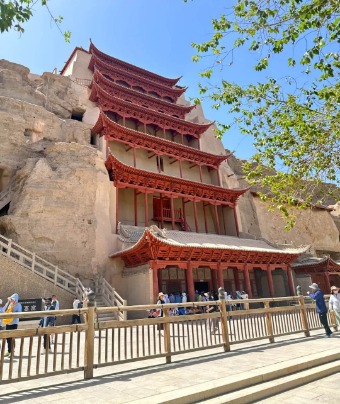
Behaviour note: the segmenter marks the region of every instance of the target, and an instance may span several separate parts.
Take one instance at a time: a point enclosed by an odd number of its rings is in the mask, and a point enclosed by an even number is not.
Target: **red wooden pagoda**
[[[93,135],[105,143],[106,167],[114,188],[115,202],[115,221],[119,240],[124,244],[111,255],[113,260],[123,259],[125,275],[133,274],[146,267],[150,269],[151,301],[155,299],[157,292],[188,291],[190,299],[194,299],[195,290],[211,290],[223,286],[228,290],[247,290],[250,297],[262,294],[255,271],[266,272],[268,295],[276,296],[272,272],[278,269],[285,274],[286,294],[294,294],[291,264],[304,249],[280,249],[264,241],[240,238],[236,213],[237,201],[248,189],[229,189],[221,173],[221,166],[229,157],[221,143],[215,148],[209,144],[217,144],[211,126],[198,111],[183,98],[186,88],[178,85],[179,78],[169,79],[117,59],[100,51],[91,43],[89,52],[85,51],[92,76],[88,98],[99,107],[99,116],[92,130]],[[74,52],[63,70],[64,74],[75,59]]]

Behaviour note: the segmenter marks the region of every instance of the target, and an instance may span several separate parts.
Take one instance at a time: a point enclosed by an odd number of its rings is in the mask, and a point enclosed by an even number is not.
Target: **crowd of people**
[[[329,308],[327,308],[322,291],[315,282],[309,287],[312,292],[307,292],[308,296],[316,301],[316,310],[319,316],[320,321],[326,332],[325,337],[331,337],[332,333],[328,323],[327,314],[328,310],[334,312],[337,325],[340,329],[340,297],[339,288],[335,286],[331,287],[329,303]],[[244,291],[237,291],[234,293],[225,292],[226,307],[228,311],[236,310],[240,310],[248,306],[239,302],[242,299],[248,299],[248,294]],[[205,307],[192,305],[192,307],[176,307],[169,309],[169,315],[172,316],[176,315],[195,314],[206,312],[218,311],[218,307],[215,305],[208,305]],[[176,292],[168,294],[160,292],[158,296],[157,303],[159,305],[175,303],[177,304],[189,302],[186,292]],[[218,294],[216,291],[206,292],[200,292],[196,290],[195,293],[195,302],[212,302],[218,300]],[[163,317],[163,309],[157,310],[156,309],[148,311],[149,317]],[[232,300],[238,300],[234,304]]]
[[[174,303],[176,304],[185,303],[189,302],[188,296],[186,292],[173,292],[169,294],[161,292],[158,295],[157,304],[170,304]],[[228,311],[236,310],[240,310],[244,308],[244,305],[242,303],[238,302],[233,303],[232,300],[248,299],[248,294],[244,291],[237,291],[234,293],[225,292],[226,307]],[[174,307],[169,310],[169,316],[191,314],[197,314],[201,313],[205,310],[209,310],[210,313],[212,310],[211,306],[204,307],[200,306],[193,306],[191,307]],[[197,289],[195,292],[195,302],[202,302],[215,301],[219,300],[218,293],[217,291],[203,292],[199,292]],[[148,311],[148,317],[157,317],[162,316],[162,310],[153,309]]]

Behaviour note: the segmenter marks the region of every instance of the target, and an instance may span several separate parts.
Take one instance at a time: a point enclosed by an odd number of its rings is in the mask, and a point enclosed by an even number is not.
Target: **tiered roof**
[[[215,155],[164,139],[134,130],[120,125],[108,117],[101,111],[97,121],[91,132],[104,136],[108,141],[112,140],[121,142],[127,144],[132,147],[138,147],[155,153],[161,155],[166,155],[175,159],[189,161],[198,165],[202,165],[217,169],[222,161],[226,160],[231,155]]]
[[[153,82],[158,83],[164,86],[174,87],[181,77],[172,79],[164,77],[144,69],[128,63],[124,61],[118,59],[104,53],[95,47],[91,41],[89,51],[94,57],[103,61],[111,67],[120,70],[137,75],[137,76],[146,77]],[[91,57],[89,68],[93,69],[95,62]]]
[[[90,100],[99,104],[100,108],[104,111],[109,111],[114,112],[123,117],[137,119],[147,124],[153,124],[163,129],[173,130],[179,134],[190,135],[196,138],[199,138],[201,134],[205,132],[213,123],[203,124],[199,124],[191,122],[155,111],[149,109],[142,106],[131,103],[116,97],[112,95],[99,86],[94,80],[93,82],[90,96]]]
[[[169,115],[176,116],[179,118],[184,119],[186,114],[190,112],[196,106],[194,105],[184,106],[179,104],[171,103],[144,93],[126,87],[116,83],[110,80],[103,75],[99,70],[95,69],[93,80],[103,89],[108,93],[115,97],[149,108],[155,111],[161,112]]]
[[[113,155],[109,155],[106,162],[106,167],[109,172],[111,178],[114,182],[116,187],[126,188],[147,189],[153,192],[179,196],[192,200],[206,201],[210,203],[219,205],[223,204],[231,207],[235,207],[238,198],[249,189],[227,189],[211,185],[200,183],[166,175],[139,169],[126,165],[116,159]]]
[[[145,91],[155,93],[160,97],[168,97],[174,102],[186,91],[186,87],[169,87],[160,83],[156,83],[147,77],[139,76],[135,74],[118,69],[104,62],[92,54],[90,63],[89,68],[94,71],[95,69],[100,70],[101,73],[113,81],[123,81],[127,83],[132,87],[134,86],[143,88]]]
[[[111,255],[111,258],[122,257],[126,267],[131,267],[146,263],[151,260],[166,261],[167,265],[176,264],[179,262],[209,262],[210,267],[213,263],[221,263],[225,266],[238,266],[246,263],[255,267],[258,265],[269,265],[276,266],[288,265],[292,262],[302,253],[306,251],[306,247],[281,249],[272,246],[261,240],[245,239],[241,239],[236,237],[173,231],[161,230],[156,226],[152,226],[143,229],[131,226],[120,226],[120,236],[123,242],[129,242],[129,238],[132,238],[133,245]]]

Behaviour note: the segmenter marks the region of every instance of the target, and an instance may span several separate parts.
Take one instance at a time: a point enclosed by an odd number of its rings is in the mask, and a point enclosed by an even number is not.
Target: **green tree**
[[[61,22],[62,24],[63,17],[59,16],[60,17],[55,18],[51,12],[48,6],[48,0],[0,0],[0,32],[2,33],[11,29],[17,30],[20,34],[24,32],[23,24],[29,20],[33,15],[33,7],[38,3],[39,3],[46,8],[51,18],[56,25],[58,29],[64,37],[66,42],[70,42],[70,38],[71,34],[70,31],[63,32],[60,27]]]
[[[315,202],[316,193],[320,201],[328,195],[339,200],[340,134],[340,85],[339,80],[340,0],[235,0],[233,6],[224,14],[213,20],[213,35],[207,42],[192,45],[198,52],[192,59],[197,62],[208,56],[213,57],[212,66],[202,72],[201,76],[214,84],[200,84],[200,97],[196,102],[205,97],[212,99],[214,109],[226,108],[226,122],[218,123],[218,135],[222,136],[235,122],[242,133],[253,136],[256,153],[244,167],[248,181],[263,190],[262,197],[268,198],[290,219],[286,204],[295,204],[300,201]],[[253,57],[253,67],[259,77],[259,82],[242,85],[219,78],[221,69],[232,68],[241,50]],[[272,67],[273,61],[279,57],[287,67],[287,77],[280,77]]]

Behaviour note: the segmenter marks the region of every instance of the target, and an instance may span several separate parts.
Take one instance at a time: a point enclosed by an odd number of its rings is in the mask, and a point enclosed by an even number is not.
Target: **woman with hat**
[[[336,319],[337,324],[340,328],[340,301],[339,288],[335,286],[332,286],[331,289],[331,293],[329,301],[329,309],[330,311],[334,311]]]
[[[327,337],[331,337],[332,333],[332,332],[329,327],[327,317],[327,308],[325,303],[324,296],[322,292],[316,283],[314,283],[308,287],[312,289],[312,293],[308,292],[307,293],[311,299],[312,298],[316,303],[316,310],[319,316],[320,321],[324,328],[326,333],[325,336]]]

